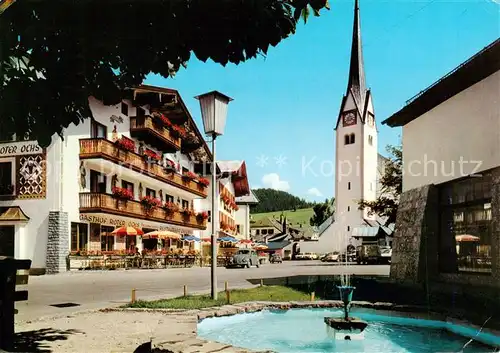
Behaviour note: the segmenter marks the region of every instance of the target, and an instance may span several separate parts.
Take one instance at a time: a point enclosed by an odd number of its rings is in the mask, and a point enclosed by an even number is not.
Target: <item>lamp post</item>
[[[205,134],[211,137],[212,141],[212,184],[211,227],[211,260],[211,296],[213,300],[217,300],[217,278],[216,274],[217,262],[217,238],[216,217],[217,213],[216,206],[216,181],[217,183],[216,175],[217,171],[216,162],[216,136],[223,135],[227,114],[227,105],[233,99],[217,91],[213,91],[194,97],[199,100]]]

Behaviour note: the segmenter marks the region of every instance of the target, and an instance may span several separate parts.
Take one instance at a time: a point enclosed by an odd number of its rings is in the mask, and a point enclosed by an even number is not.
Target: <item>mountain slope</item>
[[[314,203],[305,200],[291,194],[287,192],[271,189],[256,189],[252,190],[259,200],[259,202],[256,206],[252,207],[251,213],[257,213],[274,212],[278,211],[287,210],[301,209],[313,207]]]

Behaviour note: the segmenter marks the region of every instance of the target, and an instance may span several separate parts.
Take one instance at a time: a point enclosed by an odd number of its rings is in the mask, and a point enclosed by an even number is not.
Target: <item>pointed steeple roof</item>
[[[351,91],[360,110],[364,110],[367,89],[366,88],[363,57],[362,49],[361,32],[359,10],[359,0],[355,0],[353,32],[350,63],[349,79],[346,96]]]

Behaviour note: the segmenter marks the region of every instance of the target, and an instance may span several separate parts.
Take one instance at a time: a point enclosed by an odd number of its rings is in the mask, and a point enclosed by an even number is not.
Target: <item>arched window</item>
[[[355,142],[355,135],[353,132],[350,136],[350,144],[354,144]]]
[[[344,140],[345,145],[351,144],[350,143],[350,139],[349,135],[345,135],[344,138],[345,142]]]

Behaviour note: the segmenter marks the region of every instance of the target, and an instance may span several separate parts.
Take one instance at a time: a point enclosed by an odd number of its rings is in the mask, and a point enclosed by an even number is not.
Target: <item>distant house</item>
[[[269,217],[266,217],[256,221],[250,221],[250,229],[251,239],[257,242],[266,242],[266,239],[270,236],[276,235],[277,234],[281,234],[283,230],[282,225],[278,222]]]
[[[239,207],[236,211],[235,218],[236,216],[237,230],[239,234],[243,235],[244,239],[251,239],[250,216],[250,207],[258,203],[259,201],[256,195],[250,189],[250,194],[241,196],[236,198],[236,203]]]

